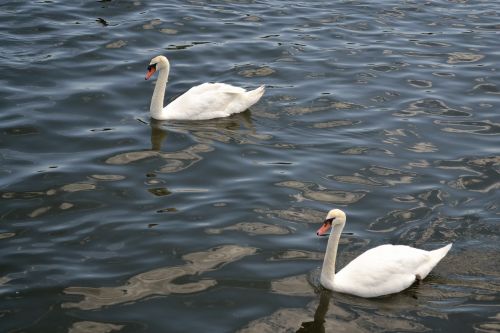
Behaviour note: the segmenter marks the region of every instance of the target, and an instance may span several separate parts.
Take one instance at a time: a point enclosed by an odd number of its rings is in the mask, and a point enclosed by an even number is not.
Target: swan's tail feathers
[[[250,91],[247,93],[251,102],[250,106],[258,102],[265,92],[265,85],[261,85],[261,86],[255,89]]]
[[[248,109],[253,105],[258,102],[264,93],[265,91],[265,87],[266,86],[262,85],[261,86],[253,90],[249,91],[247,91],[242,95],[236,108],[234,111],[230,112],[231,113],[229,114],[242,112]]]
[[[420,280],[425,278],[436,265],[445,257],[452,246],[452,243],[449,244],[441,248],[431,251],[427,252],[429,253],[429,258],[425,264],[420,267],[416,273],[416,278]]]
[[[262,96],[264,94],[265,90],[265,85],[262,85],[260,86],[253,91],[255,91]]]
[[[441,248],[431,251],[432,254],[436,261],[436,263],[440,261],[443,257],[445,257],[447,253],[448,253],[452,246],[452,243],[449,244]]]

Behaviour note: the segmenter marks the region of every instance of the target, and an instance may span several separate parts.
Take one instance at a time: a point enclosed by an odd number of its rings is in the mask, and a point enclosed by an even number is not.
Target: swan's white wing
[[[364,297],[374,297],[398,292],[407,288],[418,278],[424,278],[438,261],[433,260],[431,252],[406,246],[389,244],[376,247],[365,252],[351,262],[335,275],[334,282],[334,286],[335,290],[352,294]]]
[[[246,92],[246,90],[240,87],[233,86],[228,84],[220,83],[205,83],[191,88],[190,90],[193,90],[193,93],[200,94],[207,92],[214,93],[212,92],[227,93],[234,93],[241,94]]]
[[[228,116],[244,107],[243,98],[246,91],[245,89],[221,83],[205,83],[201,85],[193,87],[165,107],[166,115],[172,119],[178,119],[201,120]]]

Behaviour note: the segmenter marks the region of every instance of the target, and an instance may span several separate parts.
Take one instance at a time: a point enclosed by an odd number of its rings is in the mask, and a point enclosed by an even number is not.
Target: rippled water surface
[[[4,1],[0,8],[0,107],[0,332],[390,332],[496,332],[500,330],[499,208],[500,168],[500,83],[499,72],[500,4],[495,1],[306,1]],[[433,249],[453,241],[452,251],[422,283],[396,295],[370,300],[321,290],[318,279],[327,239],[314,235],[328,210],[335,206],[347,211],[348,220],[339,248],[338,269],[366,249],[388,242]],[[148,113],[154,82],[143,80],[149,59],[160,53],[169,57],[172,67],[166,98],[166,103],[196,84],[213,80],[250,88],[266,83],[266,94],[252,109],[229,118],[198,122],[152,122]]]

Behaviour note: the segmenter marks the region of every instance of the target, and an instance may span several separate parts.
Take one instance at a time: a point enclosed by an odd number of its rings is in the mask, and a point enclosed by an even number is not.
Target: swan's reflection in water
[[[248,111],[226,118],[215,119],[203,121],[184,121],[168,122],[151,119],[149,125],[151,128],[151,150],[139,150],[122,153],[112,156],[106,159],[106,163],[112,165],[123,165],[151,158],[159,158],[167,162],[156,171],[160,173],[172,173],[181,171],[187,169],[204,158],[200,154],[210,152],[214,150],[214,141],[226,143],[231,141],[235,141],[239,144],[245,144],[259,142],[263,140],[269,140],[272,136],[264,134],[257,134],[249,111]],[[176,134],[183,136],[177,143],[184,148],[171,150],[167,151],[165,145],[167,138]],[[185,147],[187,142],[195,142],[191,146]],[[148,124],[147,122],[140,120],[141,123]],[[176,145],[172,141],[169,145]]]
[[[79,295],[85,297],[79,302],[75,303],[71,302],[63,303],[62,308],[77,308],[85,310],[96,309],[106,306],[136,301],[154,295],[166,295],[174,293],[182,294],[186,294],[198,292],[205,290],[217,284],[217,281],[212,279],[200,279],[199,281],[180,284],[172,282],[178,278],[189,275],[196,275],[216,269],[220,269],[225,264],[236,261],[246,256],[254,254],[257,250],[256,248],[233,245],[226,245],[207,250],[203,252],[198,252],[185,255],[183,258],[187,263],[181,266],[169,267],[164,267],[145,272],[131,277],[124,285],[113,287],[69,287],[64,290],[64,294]]]
[[[219,118],[201,121],[161,121],[150,118],[151,136],[151,151],[161,151],[165,140],[170,132],[184,134],[190,134],[195,137],[195,140],[200,143],[208,144],[212,141],[228,142],[231,140],[236,140],[243,143],[246,135],[260,139],[267,138],[267,136],[261,136],[257,135],[251,117],[251,113],[248,111],[225,118]]]
[[[163,143],[167,137],[168,133],[163,127],[164,122],[158,120],[152,119],[150,120],[151,134],[151,150],[154,151],[161,151],[161,148]]]
[[[160,122],[156,121],[151,121],[151,138],[152,150],[143,150],[133,151],[117,154],[106,159],[106,163],[112,165],[124,165],[146,159],[153,158],[159,158],[167,162],[166,164],[159,168],[158,172],[165,173],[177,172],[185,169],[193,165],[202,159],[200,153],[204,153],[214,151],[211,145],[204,143],[198,143],[176,151],[166,152],[161,152],[162,145],[168,136],[169,131],[164,128]]]
[[[301,327],[297,331],[297,333],[321,333],[326,331],[324,325],[325,321],[325,317],[328,311],[330,302],[331,295],[331,291],[325,289],[320,292],[320,297],[318,306],[314,314],[314,321],[308,321],[302,322]]]
[[[315,299],[303,308],[282,308],[267,316],[254,320],[238,331],[239,333],[262,332],[361,332],[365,333],[378,332],[418,332],[430,330],[422,324],[422,317],[450,320],[438,308],[445,305],[438,305],[445,299],[449,300],[453,298],[453,294],[445,290],[432,285],[444,285],[447,281],[436,281],[436,277],[428,276],[426,285],[416,285],[401,293],[373,299],[365,299],[353,296],[332,292],[321,287],[317,291],[314,286],[318,285],[315,277],[307,275],[298,275],[273,281],[271,285],[271,293],[276,294],[297,297],[311,297]]]
[[[331,296],[331,292],[327,290],[320,290],[319,305],[316,305],[316,301],[309,303],[305,309],[301,308],[284,308],[277,311],[268,316],[254,320],[245,327],[237,332],[239,333],[284,332],[325,332],[324,324],[330,301]],[[315,291],[309,282],[306,275],[300,275],[281,279],[273,282],[271,288],[273,293],[292,296],[316,297]],[[313,316],[313,321],[310,320]]]
[[[318,333],[323,332],[360,332],[365,333],[395,331],[416,332],[427,331],[426,327],[419,322],[418,315],[428,315],[424,309],[420,314],[408,312],[408,309],[416,309],[415,300],[407,294],[387,300],[366,300],[331,292],[328,290],[322,289],[316,299],[303,308],[286,308],[280,309],[268,316],[254,320],[237,332],[241,333],[282,332]]]

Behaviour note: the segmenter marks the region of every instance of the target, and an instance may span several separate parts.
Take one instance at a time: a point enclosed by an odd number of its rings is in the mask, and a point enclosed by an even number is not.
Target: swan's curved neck
[[[150,108],[150,116],[156,119],[159,119],[163,109],[163,105],[166,86],[168,79],[170,69],[167,63],[167,66],[159,71],[157,80],[151,101]]]
[[[333,290],[333,285],[335,273],[335,267],[338,245],[340,239],[341,233],[345,225],[345,220],[339,224],[334,226],[332,232],[329,237],[323,264],[320,281],[322,285],[328,289]]]

